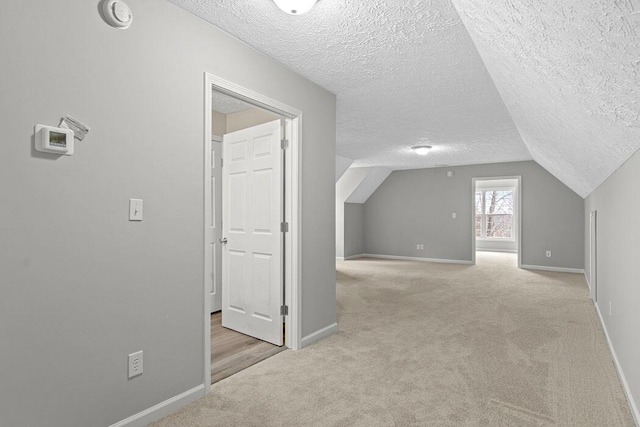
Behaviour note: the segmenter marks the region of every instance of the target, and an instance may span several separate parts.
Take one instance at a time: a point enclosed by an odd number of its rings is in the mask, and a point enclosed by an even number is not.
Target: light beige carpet
[[[339,333],[299,352],[285,351],[214,385],[211,394],[174,414],[151,425],[156,426],[606,426],[633,426],[633,420],[583,277],[577,274],[535,272],[515,269],[515,256],[508,254],[479,253],[477,266],[364,259],[339,263],[337,288]]]

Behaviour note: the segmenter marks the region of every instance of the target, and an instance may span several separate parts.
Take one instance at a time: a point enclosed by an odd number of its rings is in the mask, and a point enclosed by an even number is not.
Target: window
[[[476,192],[475,204],[476,208],[475,231],[476,238],[483,239],[496,239],[515,240],[514,221],[514,189],[509,189],[478,189]]]

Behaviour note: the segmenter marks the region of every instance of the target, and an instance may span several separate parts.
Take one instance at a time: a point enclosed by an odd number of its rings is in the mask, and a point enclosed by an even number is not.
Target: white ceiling
[[[368,199],[375,191],[386,179],[391,174],[392,170],[384,167],[370,167],[367,174],[359,184],[344,201],[347,203],[365,203]]]
[[[353,160],[353,167],[374,166],[399,169],[526,160],[534,159],[584,197],[639,147],[638,72],[640,53],[637,48],[638,1],[570,0],[563,2],[540,0],[491,2],[491,7],[473,0],[453,0],[467,27],[463,23],[450,0],[368,1],[321,0],[306,16],[291,16],[280,11],[271,0],[240,2],[225,0],[169,0],[249,44],[337,95],[338,105],[337,155]],[[420,143],[434,146],[428,156],[417,156],[409,148]]]
[[[335,182],[337,183],[338,181],[344,174],[349,168],[353,162],[351,159],[348,159],[340,156],[336,156]]]
[[[257,108],[252,105],[238,99],[225,94],[214,90],[212,93],[212,107],[214,110],[224,114],[230,114],[234,113],[248,110]]]
[[[520,132],[534,159],[542,166],[584,198],[640,148],[640,0],[609,1],[605,0],[541,0],[492,2],[490,8],[474,0],[453,0],[461,15]]]

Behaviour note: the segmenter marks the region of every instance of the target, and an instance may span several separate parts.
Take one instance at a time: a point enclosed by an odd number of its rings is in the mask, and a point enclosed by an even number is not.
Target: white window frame
[[[518,199],[517,188],[512,186],[507,187],[497,186],[491,186],[493,187],[476,188],[474,195],[474,235],[477,241],[491,241],[512,242],[516,242],[516,238],[517,226],[516,221],[518,221]],[[485,198],[486,192],[490,191],[511,191],[513,194],[512,234],[513,237],[509,238],[499,237],[482,237],[486,235],[486,227]],[[475,195],[478,191],[482,192],[482,204],[481,237],[479,237],[475,236],[476,226],[475,217],[477,214],[475,210]]]

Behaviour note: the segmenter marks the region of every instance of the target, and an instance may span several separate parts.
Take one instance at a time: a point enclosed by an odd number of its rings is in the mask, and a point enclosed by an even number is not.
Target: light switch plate
[[[143,199],[129,199],[129,221],[142,221],[143,217]]]

